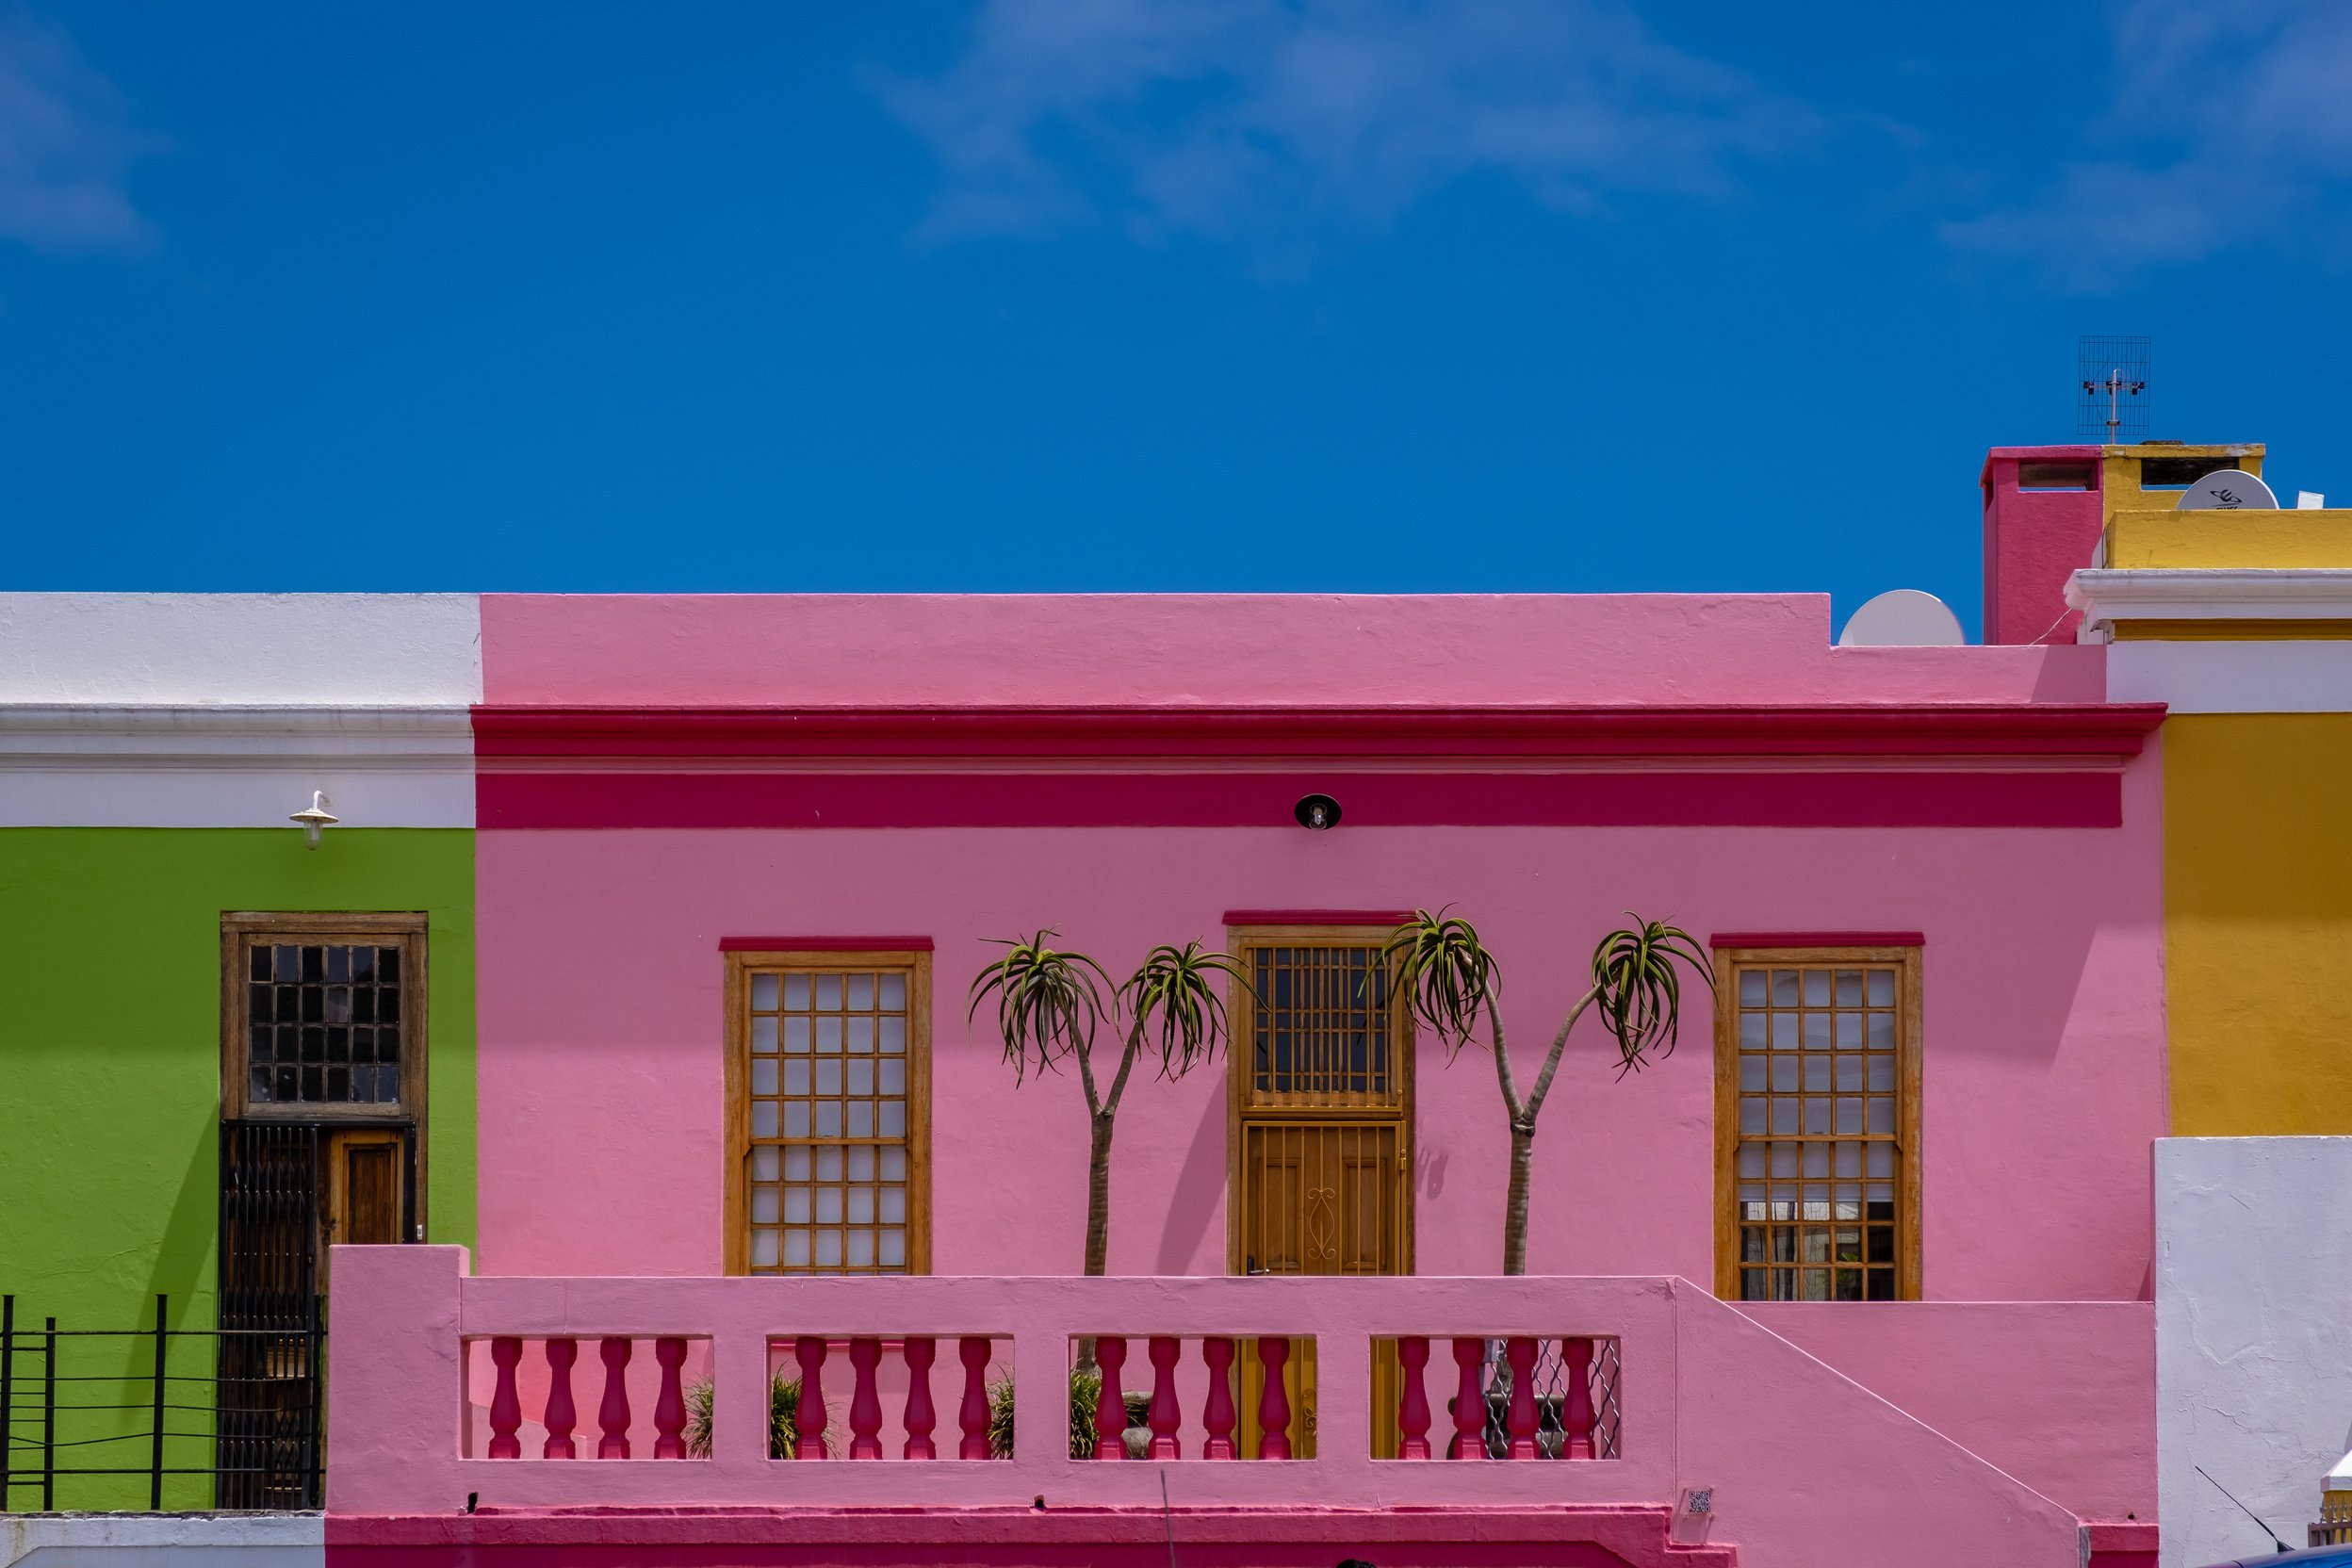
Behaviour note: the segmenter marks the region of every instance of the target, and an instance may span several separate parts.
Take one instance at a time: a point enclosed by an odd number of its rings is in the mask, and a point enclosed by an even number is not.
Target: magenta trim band
[[[1854,948],[1923,947],[1927,938],[1920,932],[1784,932],[1780,933],[1718,933],[1709,938],[1708,946],[1713,949],[1754,948]]]
[[[934,940],[929,937],[819,937],[800,936],[796,937],[730,937],[720,939],[719,948],[721,952],[933,952]]]

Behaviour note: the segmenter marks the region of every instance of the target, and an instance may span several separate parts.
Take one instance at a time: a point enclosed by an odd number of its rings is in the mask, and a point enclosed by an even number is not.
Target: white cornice
[[[97,706],[57,704],[0,705],[0,767],[21,766],[47,757],[87,765],[170,759],[185,765],[236,766],[241,760],[272,765],[297,757],[365,760],[377,766],[410,759],[421,762],[470,761],[472,747],[471,711],[466,707],[244,706],[206,707],[181,705]]]
[[[2094,626],[2145,620],[2352,619],[2352,568],[2086,568],[2074,571],[2066,584],[2066,602]]]

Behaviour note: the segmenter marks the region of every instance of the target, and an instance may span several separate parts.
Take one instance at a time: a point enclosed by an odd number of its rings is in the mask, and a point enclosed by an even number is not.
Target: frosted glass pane
[[[840,1232],[832,1230],[824,1230],[814,1233],[816,1266],[823,1267],[839,1267],[842,1260],[842,1246]]]
[[[1895,1132],[1895,1105],[1892,1098],[1872,1098],[1868,1102],[1868,1115],[1867,1131],[1874,1134],[1890,1135]]]
[[[1894,1152],[1889,1144],[1872,1144],[1866,1147],[1866,1173],[1873,1177],[1891,1177],[1894,1168]]]
[[[847,1181],[863,1183],[874,1181],[876,1162],[876,1151],[871,1147],[853,1147],[845,1150]]]
[[[875,1217],[876,1201],[874,1189],[857,1185],[846,1190],[846,1218],[854,1224],[872,1224]]]
[[[874,1109],[872,1101],[852,1101],[847,1103],[845,1135],[852,1137],[874,1137]]]
[[[752,1195],[752,1218],[755,1223],[772,1225],[778,1221],[780,1204],[778,1191],[774,1187],[760,1186],[755,1188]]]
[[[1846,1051],[1860,1050],[1862,1045],[1864,1014],[1852,1012],[1841,1012],[1836,1015],[1838,1049]]]
[[[855,974],[847,977],[847,1008],[852,1011],[870,1011],[874,1006],[874,983],[872,974]]]
[[[803,1016],[784,1019],[783,1041],[786,1052],[791,1054],[807,1054],[810,1049],[810,1021]]]
[[[1870,1090],[1879,1093],[1891,1093],[1895,1086],[1896,1066],[1895,1059],[1889,1054],[1878,1054],[1864,1059],[1868,1062],[1867,1085]]]
[[[815,1063],[815,1092],[821,1095],[837,1096],[841,1092],[843,1076],[841,1061],[836,1059],[823,1059]]]
[[[808,1224],[812,1217],[813,1204],[811,1189],[796,1186],[786,1190],[783,1196],[783,1217],[787,1221],[796,1224]]]
[[[1761,1007],[1767,1003],[1767,983],[1764,972],[1756,970],[1744,970],[1740,972],[1738,996],[1739,1004],[1744,1007]]]
[[[778,1062],[772,1058],[756,1059],[752,1064],[752,1093],[757,1096],[776,1096],[778,1092]]]
[[[889,1138],[903,1138],[906,1135],[906,1106],[904,1101],[892,1100],[880,1102],[877,1135]]]
[[[821,1137],[838,1137],[841,1135],[841,1104],[837,1101],[820,1101],[815,1102],[815,1135]]]
[[[1766,1164],[1767,1149],[1762,1144],[1743,1144],[1739,1148],[1737,1164],[1738,1173],[1744,1177],[1760,1177],[1766,1174]]]
[[[841,977],[838,974],[823,974],[815,977],[815,1006],[818,1011],[838,1011],[841,1005]]]
[[[843,1179],[843,1152],[838,1146],[815,1150],[815,1180],[825,1183],[838,1183]]]
[[[821,1017],[816,1020],[816,1032],[817,1049],[820,1054],[838,1054],[841,1049],[841,1036],[842,1021],[838,1017]]]
[[[778,1262],[778,1240],[776,1232],[773,1230],[755,1230],[752,1235],[752,1263],[754,1266],[776,1266]]]
[[[1772,1050],[1796,1050],[1798,1043],[1799,1015],[1783,1013],[1772,1015]]]
[[[792,974],[784,977],[784,1004],[787,1009],[804,1011],[808,1009],[810,989],[809,977],[804,974]]]
[[[878,1217],[886,1223],[903,1223],[906,1217],[906,1193],[904,1187],[892,1185],[880,1188],[878,1195]]]
[[[906,1265],[905,1231],[893,1228],[885,1230],[881,1233],[879,1246],[879,1263],[885,1267],[903,1267]]]
[[[1871,1006],[1890,1006],[1894,1004],[1895,973],[1891,971],[1881,970],[1870,972],[1868,975],[1868,1001]]]
[[[805,1060],[789,1060],[784,1063],[783,1082],[786,1093],[793,1095],[805,1095],[810,1092],[811,1075],[811,1062]]]
[[[820,1223],[838,1223],[843,1218],[844,1192],[841,1187],[821,1187],[815,1191],[815,1218]]]
[[[846,1092],[854,1096],[871,1096],[874,1091],[874,1064],[869,1060],[854,1060],[846,1064]]]
[[[807,1266],[811,1261],[810,1234],[807,1231],[791,1230],[784,1233],[784,1261],[786,1265],[795,1266]]]
[[[1805,970],[1804,973],[1804,993],[1805,1005],[1825,1007],[1830,1004],[1831,995],[1830,972],[1822,970]]]
[[[1848,1096],[1837,1100],[1836,1131],[1841,1135],[1856,1134],[1862,1131],[1862,1100],[1856,1096]]]
[[[792,1102],[785,1104],[785,1116],[784,1135],[796,1138],[809,1135],[809,1111],[807,1102]]]
[[[777,1106],[774,1101],[754,1102],[751,1109],[752,1136],[762,1138],[772,1138],[778,1135]]]
[[[906,1172],[906,1155],[904,1148],[887,1147],[877,1151],[878,1171],[881,1179],[888,1181],[905,1181]]]
[[[1803,1016],[1803,1047],[1809,1051],[1826,1050],[1830,1042],[1831,1018],[1824,1014],[1806,1014]]]
[[[905,975],[886,974],[881,977],[879,1001],[881,1008],[886,1011],[903,1011],[906,1004],[906,983]]]
[[[755,1009],[772,1011],[777,1007],[779,990],[778,978],[776,974],[762,973],[753,975],[751,984],[752,1004]]]
[[[804,1182],[809,1179],[811,1172],[811,1151],[804,1147],[785,1150],[783,1163],[785,1179],[797,1182]]]
[[[1896,1032],[1894,1017],[1889,1012],[1868,1015],[1868,1047],[1874,1051],[1892,1051],[1896,1043]]]
[[[879,1092],[888,1095],[904,1095],[906,1088],[906,1063],[902,1060],[886,1058],[880,1061],[877,1081]]]
[[[1761,1012],[1746,1012],[1740,1016],[1740,1044],[1744,1050],[1760,1050],[1764,1047],[1769,1021],[1769,1015]]]
[[[853,1016],[847,1020],[847,1049],[852,1053],[871,1054],[874,1049],[874,1019]]]
[[[1800,1003],[1798,972],[1791,970],[1773,970],[1772,973],[1772,1002],[1775,1007],[1794,1007]]]
[[[847,1233],[847,1249],[846,1265],[855,1267],[872,1267],[875,1260],[875,1237],[871,1228],[851,1229]]]
[[[778,1021],[773,1017],[755,1017],[752,1021],[752,1049],[755,1054],[775,1054],[778,1045]]]
[[[763,1146],[753,1149],[751,1163],[754,1181],[774,1182],[779,1179],[782,1151],[773,1146]]]
[[[904,1017],[886,1017],[879,1020],[881,1052],[890,1054],[903,1054],[906,1047],[906,1022]]]

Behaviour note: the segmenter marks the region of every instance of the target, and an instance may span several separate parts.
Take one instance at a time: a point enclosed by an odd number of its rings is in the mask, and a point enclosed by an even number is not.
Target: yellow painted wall
[[[2172,1119],[2174,1135],[2352,1135],[2352,714],[2176,714],[2164,725],[2167,993]]]
[[[2352,509],[2155,511],[2113,513],[2108,525],[2107,564],[2115,568],[2337,568],[2352,566]]]

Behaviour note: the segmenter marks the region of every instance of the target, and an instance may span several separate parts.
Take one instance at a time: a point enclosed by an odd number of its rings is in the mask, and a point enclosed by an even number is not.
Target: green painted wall
[[[314,853],[293,829],[0,828],[0,1291],[15,1294],[19,1331],[55,1315],[61,1328],[124,1329],[153,1322],[155,1295],[168,1293],[173,1327],[213,1327],[220,1097],[220,915],[225,910],[427,910],[431,920],[427,1214],[431,1241],[473,1244],[475,1206],[474,833],[467,830],[335,828]],[[122,1490],[94,1478],[59,1486],[58,1507],[146,1506],[143,1478],[126,1506]],[[131,1343],[81,1342],[92,1372],[133,1371]],[[210,1481],[193,1477],[168,1489],[166,1507],[210,1507]],[[172,1372],[208,1370],[209,1346],[189,1340],[172,1348]],[[91,1446],[80,1451],[143,1465],[145,1450],[138,1443]],[[171,1463],[208,1463],[204,1444],[173,1445]],[[18,1464],[24,1459],[24,1389],[18,1389]],[[76,1435],[105,1435],[106,1417],[90,1416]],[[39,1497],[17,1487],[8,1506],[35,1508]],[[191,1402],[210,1396],[206,1386],[187,1384]]]

